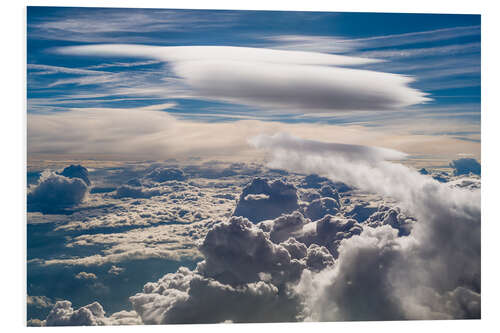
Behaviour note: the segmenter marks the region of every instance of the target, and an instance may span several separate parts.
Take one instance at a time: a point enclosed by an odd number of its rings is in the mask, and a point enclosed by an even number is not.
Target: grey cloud
[[[481,289],[480,240],[481,212],[479,191],[457,188],[435,180],[403,165],[358,155],[354,158],[338,156],[338,150],[329,144],[313,142],[297,143],[300,139],[295,138],[286,142],[286,136],[274,142],[268,141],[260,146],[271,149],[273,154],[270,166],[303,173],[314,173],[345,182],[363,191],[376,193],[395,200],[417,220],[408,236],[398,237],[399,231],[389,226],[400,222],[393,211],[383,218],[388,223],[375,229],[365,226],[360,234],[341,240],[338,249],[338,261],[333,268],[317,274],[304,272],[297,291],[305,297],[310,319],[317,320],[446,319],[471,317],[480,315],[478,302]],[[459,294],[452,296],[455,290]]]
[[[205,259],[192,271],[186,268],[181,268],[175,273],[167,274],[156,282],[150,282],[145,285],[142,292],[129,298],[145,324],[187,323],[208,323],[223,322],[229,320],[233,322],[266,322],[303,320],[307,312],[301,295],[294,292],[293,285],[297,283],[304,271],[318,272],[334,266],[335,260],[329,249],[315,242],[326,244],[333,239],[348,237],[349,232],[359,233],[354,229],[359,229],[353,220],[343,222],[335,220],[313,223],[306,219],[297,211],[270,221],[265,221],[256,225],[242,217],[232,217],[226,222],[216,224],[207,234],[200,248]],[[308,248],[303,242],[288,236],[292,234],[304,235],[303,228],[308,225],[315,227],[313,234],[307,234],[311,243]],[[217,307],[213,306],[213,301],[217,299]]]
[[[270,183],[266,180],[261,178],[254,178],[251,183],[244,188],[239,198],[237,205],[233,214],[235,216],[242,216],[247,218],[253,222],[257,222],[268,219],[272,219],[278,217],[284,213],[289,213],[299,208],[298,203],[297,190],[293,184],[288,183],[278,180]],[[255,195],[259,195],[259,200],[255,200]]]
[[[87,186],[91,186],[91,180],[90,182],[88,170],[84,167],[80,165],[71,165],[67,167],[61,172],[57,174],[70,178],[77,178],[82,179]]]
[[[319,189],[324,186],[330,186],[339,192],[346,192],[352,190],[352,189],[344,183],[340,182],[335,182],[325,177],[322,177],[316,174],[310,174],[305,177],[300,185],[301,187],[306,188],[312,188]]]
[[[45,213],[56,213],[79,204],[83,201],[88,191],[88,187],[82,179],[78,178],[69,178],[50,171],[45,171],[40,178],[39,182],[28,190],[27,198],[28,210],[29,212],[38,211]]]
[[[222,282],[233,284],[254,282],[259,280],[259,273],[263,272],[271,274],[273,283],[280,283],[298,278],[303,267],[301,263],[293,259],[285,248],[271,242],[264,232],[243,217],[232,217],[228,222],[215,225],[207,234],[200,250],[205,257],[205,261],[198,266],[198,270],[206,277],[212,277]]]
[[[340,210],[340,205],[338,201],[334,199],[329,197],[324,198],[316,199],[311,202],[305,210],[305,215],[309,218],[314,221],[319,219],[323,217],[328,214],[332,215],[336,215]]]
[[[432,178],[442,183],[445,183],[449,181],[450,180],[450,176],[447,172],[441,171],[433,171],[431,175]]]
[[[150,172],[146,175],[145,176],[146,179],[150,179],[156,182],[162,182],[169,181],[173,180],[182,181],[186,180],[187,177],[181,169],[173,168],[156,168]]]
[[[64,300],[66,301],[58,301],[51,310],[47,317],[44,321],[32,321],[31,325],[48,326],[91,326],[114,325],[135,325],[142,324],[141,320],[135,312],[121,311],[108,317],[105,316],[105,312],[102,306],[97,302],[87,305],[75,310],[72,306],[72,302]]]
[[[413,225],[416,221],[414,217],[407,216],[400,211],[402,210],[397,207],[391,208],[390,207],[381,205],[376,212],[371,215],[365,222],[368,226],[375,227],[383,225],[389,225],[393,228],[398,230],[400,236],[406,236],[410,234]]]
[[[326,247],[315,244],[311,244],[307,250],[306,264],[310,270],[315,271],[321,271],[329,266],[333,266],[334,262],[334,258]]]
[[[357,202],[351,206],[350,210],[346,211],[345,215],[358,221],[358,222],[362,222],[369,218],[370,216],[378,210],[378,206],[377,206],[370,202]]]
[[[54,304],[53,303],[51,299],[45,296],[32,296],[28,295],[27,298],[27,305],[29,306],[33,306],[39,308],[46,308],[50,307]]]
[[[238,322],[265,322],[296,321],[301,319],[302,305],[300,298],[290,291],[287,284],[298,280],[302,271],[306,266],[305,259],[307,252],[306,246],[291,239],[281,244],[275,244],[269,238],[269,234],[243,217],[231,217],[228,222],[216,224],[208,233],[200,247],[205,258],[194,271],[182,267],[175,273],[168,274],[156,282],[146,283],[142,292],[130,297],[135,310],[140,314],[144,323],[151,324],[180,323],[211,323],[227,321]],[[217,299],[217,307],[213,306],[213,301]],[[293,258],[288,250],[292,248]]]
[[[228,285],[212,279],[208,279],[185,268],[181,268],[177,273],[168,274],[157,282],[149,283],[144,286],[144,291],[130,298],[135,310],[139,313],[145,324],[194,323],[218,323],[226,321],[237,322],[271,322],[298,321],[297,314],[300,310],[300,301],[292,295],[280,292],[277,287],[269,283],[260,281],[239,286]],[[213,306],[216,299],[217,306]]]
[[[158,196],[164,194],[160,190],[156,189],[151,189],[134,186],[125,184],[116,188],[116,192],[114,196],[117,198],[150,198],[154,196]]]
[[[288,238],[301,231],[306,223],[309,223],[300,212],[296,211],[291,214],[285,214],[279,217],[270,223],[262,222],[259,226],[261,229],[266,230],[266,227],[269,228],[270,238],[273,242],[278,243],[282,242],[288,239]]]
[[[361,236],[355,236],[343,242],[339,250],[339,259],[328,277],[327,287],[320,289],[316,302],[309,310],[314,320],[393,320],[405,318],[401,305],[393,295],[391,283],[390,267],[395,258],[401,256],[395,241],[396,233],[390,228],[369,229]],[[309,274],[305,274],[299,288],[308,283]]]
[[[102,321],[99,319],[103,318],[105,313],[102,307],[99,303],[95,302],[75,310],[74,310],[70,301],[57,301],[47,317],[45,322],[45,326],[97,326]]]

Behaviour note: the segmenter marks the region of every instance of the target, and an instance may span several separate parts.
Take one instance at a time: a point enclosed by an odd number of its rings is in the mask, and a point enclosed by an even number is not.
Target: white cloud
[[[330,112],[352,110],[398,110],[403,107],[428,101],[426,94],[408,86],[414,79],[401,75],[341,67],[377,62],[378,60],[312,52],[275,50],[259,48],[220,46],[183,46],[167,47],[119,44],[108,45],[102,44],[58,48],[57,53],[71,55],[110,56],[127,56],[159,59],[170,63],[175,74],[183,79],[199,98],[221,100],[234,103],[306,113],[313,112]]]
[[[77,279],[84,280],[96,280],[97,278],[97,277],[94,273],[90,273],[82,271],[75,275],[76,280]]]
[[[442,184],[407,167],[380,159],[376,160],[369,154],[366,159],[357,158],[353,160],[345,156],[346,151],[331,145],[328,153],[323,143],[317,143],[319,150],[296,149],[296,144],[300,139],[290,138],[289,142],[272,140],[262,146],[273,151],[271,166],[300,172],[315,173],[353,185],[365,191],[373,192],[394,198],[418,219],[408,237],[398,237],[398,231],[387,226],[374,229],[368,227],[359,235],[343,241],[338,249],[339,257],[334,269],[315,274],[305,273],[297,291],[306,295],[310,318],[316,320],[332,320],[407,319],[478,317],[480,308],[477,302],[480,290],[480,223],[481,216],[479,191],[464,190]],[[466,295],[450,308],[450,299],[458,300],[450,295]]]
[[[29,322],[28,325],[39,326],[91,326],[114,325],[138,325],[143,323],[135,311],[122,311],[115,313],[108,317],[105,316],[105,312],[102,306],[97,302],[92,303],[75,310],[70,301],[57,301],[45,320],[41,321]]]
[[[395,150],[383,148],[348,144],[332,143],[328,143],[310,140],[306,140],[295,137],[286,133],[278,133],[272,136],[266,135],[259,135],[249,139],[249,142],[256,147],[262,149],[271,149],[275,154],[288,152],[318,156],[328,155],[333,153],[338,157],[342,158],[351,162],[364,161],[375,162],[385,160],[398,160],[403,159],[408,155]]]

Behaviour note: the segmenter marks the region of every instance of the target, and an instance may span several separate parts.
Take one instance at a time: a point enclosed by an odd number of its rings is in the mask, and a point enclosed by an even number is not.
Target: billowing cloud
[[[328,214],[332,215],[336,215],[339,211],[340,205],[338,201],[332,198],[324,197],[326,198],[321,198],[313,200],[307,207],[305,211],[305,215],[312,220],[317,220]]]
[[[147,324],[194,323],[219,323],[227,321],[236,322],[273,322],[296,321],[296,316],[300,308],[300,301],[292,295],[280,292],[278,288],[269,282],[259,281],[237,286],[222,283],[216,280],[206,278],[185,268],[181,268],[175,273],[166,275],[158,281],[146,284],[142,293],[138,293],[130,298],[135,310],[141,317],[142,321]],[[215,301],[218,306],[213,306]]]
[[[90,326],[113,325],[134,325],[143,324],[139,316],[133,311],[122,311],[115,313],[108,317],[105,316],[105,312],[102,306],[97,302],[87,305],[75,310],[72,306],[71,301],[57,301],[44,321],[37,321],[31,324],[39,326]]]
[[[338,227],[329,227],[329,222],[313,223],[306,219],[298,212],[272,220],[254,224],[242,217],[231,217],[228,221],[217,224],[209,231],[200,247],[204,260],[193,270],[182,267],[175,273],[167,274],[156,282],[150,282],[145,285],[142,292],[129,298],[145,324],[187,323],[215,323],[229,320],[233,322],[258,322],[299,321],[304,319],[305,310],[302,296],[294,291],[293,287],[300,279],[302,272],[318,272],[333,267],[336,261],[328,248],[315,242],[327,244],[329,239],[348,237],[349,227],[339,221],[331,222]],[[312,243],[308,246],[290,235],[306,238]],[[312,233],[307,230],[308,226],[314,227]],[[214,307],[213,302],[216,298],[218,306]]]
[[[155,169],[148,173],[145,177],[145,178],[150,179],[156,182],[163,182],[172,180],[183,181],[186,179],[186,175],[184,173],[181,169],[173,168],[155,168]]]
[[[306,173],[315,173],[348,183],[362,190],[381,194],[395,199],[417,218],[418,222],[413,224],[410,236],[398,238],[398,231],[387,225],[374,229],[367,227],[359,234],[342,241],[338,249],[338,261],[332,269],[316,273],[304,273],[297,290],[306,297],[309,318],[315,320],[349,320],[451,318],[478,318],[480,314],[480,224],[481,216],[479,192],[452,187],[434,180],[402,165],[384,161],[384,154],[355,155],[355,159],[345,156],[347,150],[309,141],[299,144],[302,140],[295,138],[275,140],[271,139],[257,141],[255,146],[269,149],[272,154],[271,166]],[[394,212],[386,217],[394,221]],[[302,149],[307,144],[311,149]]]
[[[88,170],[84,167],[80,165],[71,165],[65,168],[64,168],[62,172],[58,173],[59,174],[66,177],[71,178],[77,178],[82,179],[87,186],[91,186],[91,180],[90,182]]]
[[[218,46],[184,46],[166,47],[139,45],[112,44],[63,47],[56,50],[59,54],[73,55],[152,58],[168,62],[177,76],[182,78],[184,83],[193,90],[194,97],[217,100],[266,108],[284,109],[288,112],[295,110],[301,113],[355,110],[398,110],[403,107],[428,101],[426,94],[408,86],[414,79],[402,75],[340,67],[378,62],[374,59],[310,52],[277,50],[257,48]]]
[[[245,217],[254,222],[258,222],[263,220],[276,218],[285,213],[290,213],[298,208],[297,188],[292,184],[286,183],[280,180],[269,183],[266,179],[258,178],[254,178],[251,183],[244,188],[239,199],[233,215]]]
[[[135,310],[139,313],[144,323],[151,324],[182,323],[209,323],[230,320],[234,322],[259,322],[296,321],[301,310],[300,299],[288,291],[287,282],[297,281],[306,265],[305,260],[292,258],[286,247],[270,241],[268,234],[243,217],[232,217],[228,222],[218,224],[208,232],[200,248],[205,258],[194,271],[182,267],[175,273],[166,275],[157,282],[146,283],[142,292],[135,295],[130,298]],[[216,299],[218,307],[212,306]],[[293,246],[292,242],[288,242],[288,247]]]
[[[41,174],[38,184],[28,189],[27,199],[28,211],[39,211],[43,213],[55,213],[67,208],[80,204],[84,199],[88,191],[88,187],[82,179],[78,178],[69,178],[51,171],[46,171]]]
[[[158,196],[163,194],[163,192],[157,189],[152,189],[144,188],[137,186],[133,186],[125,184],[116,188],[116,192],[114,196],[117,198],[149,198],[153,196]]]

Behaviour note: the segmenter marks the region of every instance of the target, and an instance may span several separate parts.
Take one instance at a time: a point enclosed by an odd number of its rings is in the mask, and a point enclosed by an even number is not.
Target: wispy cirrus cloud
[[[171,31],[176,32],[183,31],[187,26],[192,29],[203,30],[208,28],[232,26],[238,22],[238,12],[217,12],[208,17],[202,11],[157,9],[136,9],[132,12],[126,9],[114,8],[80,8],[69,15],[63,7],[43,20],[30,22],[28,26],[31,38],[47,39],[82,42],[115,42],[118,36],[126,37],[129,42],[151,42],[161,40],[158,36],[152,36],[148,33]]]
[[[398,34],[393,34],[361,38],[349,38],[342,36],[308,35],[275,35],[262,38],[268,43],[267,47],[292,50],[305,50],[319,52],[346,53],[362,49],[372,49],[424,43],[450,40],[462,37],[472,36],[480,34],[480,26],[475,25],[473,26],[466,26],[415,32]]]

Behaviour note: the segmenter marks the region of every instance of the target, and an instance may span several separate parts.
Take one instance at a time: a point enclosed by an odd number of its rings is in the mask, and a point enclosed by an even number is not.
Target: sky
[[[216,156],[251,159],[256,154],[247,143],[248,139],[261,133],[288,132],[306,139],[321,139],[333,142],[374,145],[400,150],[416,158],[446,160],[464,155],[480,159],[480,15],[460,15],[247,11],[37,7],[28,7],[27,34],[28,160],[57,159],[140,160]]]
[[[481,20],[479,15],[448,15],[360,13],[27,7],[27,321],[28,326],[109,325],[192,323],[452,319],[481,319],[481,135],[480,130]]]

